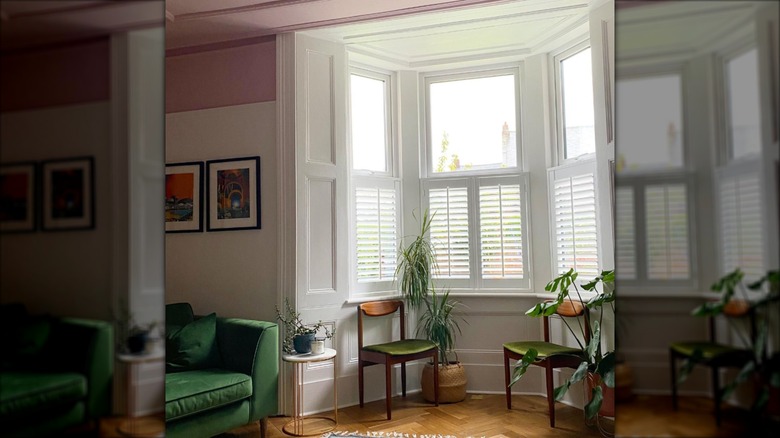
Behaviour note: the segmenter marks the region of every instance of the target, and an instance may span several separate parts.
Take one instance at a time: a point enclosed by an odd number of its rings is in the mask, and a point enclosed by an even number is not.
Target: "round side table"
[[[163,438],[165,434],[165,424],[162,419],[151,417],[139,418],[135,416],[134,410],[137,396],[137,389],[134,383],[137,378],[137,368],[140,364],[152,362],[159,362],[165,360],[165,353],[162,349],[151,353],[139,354],[126,354],[118,353],[116,356],[118,360],[128,366],[128,372],[126,384],[128,411],[128,417],[122,420],[117,427],[117,432],[122,436],[137,438]]]
[[[284,425],[283,432],[289,435],[296,436],[310,436],[319,435],[334,430],[338,423],[337,390],[337,383],[336,362],[337,350],[326,348],[324,353],[316,355],[309,354],[291,355],[287,354],[283,355],[283,361],[292,363],[293,367],[292,380],[294,390],[293,393],[293,416],[291,421]],[[334,387],[333,391],[334,397],[334,418],[322,416],[303,416],[303,368],[304,364],[316,362],[328,361],[333,359],[334,377]],[[315,428],[315,423],[325,422],[328,425]]]

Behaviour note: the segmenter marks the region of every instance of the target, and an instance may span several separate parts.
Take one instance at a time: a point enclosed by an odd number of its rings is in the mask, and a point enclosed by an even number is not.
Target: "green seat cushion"
[[[166,371],[173,372],[212,368],[218,368],[222,366],[222,362],[216,339],[216,322],[217,318],[215,312],[195,320],[171,332],[166,333]]]
[[[670,348],[679,354],[688,357],[693,356],[694,352],[698,349],[702,351],[702,358],[707,360],[722,356],[729,354],[741,354],[745,353],[745,350],[712,342],[700,341],[687,341],[685,342],[678,342],[670,344]]]
[[[227,405],[251,396],[253,391],[250,375],[217,369],[207,369],[172,373],[167,373],[165,383],[165,401],[166,421],[172,420]]]
[[[87,396],[87,381],[83,375],[75,373],[37,373],[15,372],[5,372],[0,374],[0,418],[4,418],[36,412],[40,412],[74,403]]]
[[[542,341],[523,341],[503,344],[503,347],[517,354],[525,355],[529,349],[535,349],[538,353],[537,358],[542,359],[554,355],[560,355],[564,354],[571,355],[582,355],[583,353],[581,349],[569,347]]]
[[[365,350],[378,352],[390,355],[405,355],[419,353],[429,350],[436,347],[436,344],[432,341],[416,339],[408,339],[406,340],[401,340],[388,343],[365,346],[362,348]]]

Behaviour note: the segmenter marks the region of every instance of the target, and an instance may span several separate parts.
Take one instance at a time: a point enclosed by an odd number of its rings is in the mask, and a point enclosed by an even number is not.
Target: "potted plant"
[[[332,332],[323,324],[321,320],[314,324],[307,325],[302,322],[300,314],[293,309],[286,297],[285,299],[285,310],[283,314],[276,306],[277,319],[283,324],[284,334],[283,351],[288,354],[306,354],[311,352],[311,342],[315,340],[315,334],[324,329],[325,335],[324,339],[331,339],[335,334],[335,327]]]
[[[116,327],[116,349],[120,352],[134,354],[139,354],[146,351],[150,333],[157,327],[158,323],[156,320],[146,324],[138,324],[135,320],[133,314],[129,310],[125,303],[120,303],[116,314],[112,311]]]
[[[432,275],[436,265],[433,247],[427,237],[433,216],[426,210],[422,218],[420,232],[406,248],[400,248],[397,266],[395,272],[395,279],[399,283],[400,289],[410,306],[416,309],[420,308],[428,294],[429,290],[432,286]]]
[[[553,315],[561,305],[574,305],[574,301],[570,295],[570,288],[573,288],[579,301],[583,303],[589,312],[599,311],[598,319],[593,319],[582,316],[577,317],[579,326],[582,330],[579,335],[564,319],[565,325],[583,351],[582,360],[575,372],[560,386],[554,389],[554,399],[559,401],[573,384],[587,379],[589,394],[584,410],[587,419],[591,420],[598,414],[605,416],[614,416],[615,360],[615,351],[603,351],[601,340],[601,330],[605,305],[609,304],[614,315],[615,290],[614,285],[614,270],[604,271],[588,283],[582,285],[582,289],[596,294],[587,301],[583,301],[577,281],[578,273],[571,269],[569,271],[555,278],[545,286],[545,291],[557,293],[556,299],[539,303],[527,311],[527,315],[536,317]],[[515,366],[510,386],[517,382],[536,358],[539,352],[534,349],[530,349]]]
[[[421,316],[417,330],[418,335],[422,334],[429,340],[437,344],[439,351],[439,402],[447,403],[458,402],[465,399],[467,382],[465,369],[459,361],[449,361],[447,353],[454,352],[454,339],[455,331],[461,334],[458,318],[452,313],[461,303],[450,299],[448,290],[442,294],[437,294],[432,288],[429,296],[424,300],[425,308],[424,312]],[[422,396],[427,400],[433,402],[435,398],[433,375],[433,364],[429,362],[425,364],[421,377]]]
[[[770,271],[758,280],[745,286],[744,273],[738,268],[724,276],[712,285],[711,289],[721,293],[720,300],[704,303],[693,310],[692,315],[706,317],[724,314],[745,314],[752,311],[756,317],[755,336],[745,333],[745,327],[733,323],[731,319],[727,319],[749,353],[748,360],[738,373],[734,380],[724,387],[721,399],[725,399],[742,383],[752,381],[756,390],[751,410],[755,415],[765,411],[771,416],[780,416],[780,350],[769,351],[768,339],[773,320],[776,325],[780,320],[780,271]],[[684,381],[702,354],[701,350],[695,350],[690,358],[681,365],[679,381]],[[735,296],[738,290],[741,296]]]

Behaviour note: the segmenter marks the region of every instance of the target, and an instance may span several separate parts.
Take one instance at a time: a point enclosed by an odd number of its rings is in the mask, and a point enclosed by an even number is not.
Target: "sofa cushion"
[[[16,372],[5,372],[0,374],[0,417],[4,418],[10,416],[22,415],[30,413],[39,412],[73,403],[87,396],[87,381],[83,375],[75,373],[38,373]]]
[[[178,330],[180,328],[194,321],[194,314],[191,305],[188,303],[174,303],[166,305],[166,318],[165,322],[166,326],[166,331]]]
[[[173,372],[221,367],[222,362],[216,339],[216,314],[212,313],[206,316],[193,321],[177,330],[166,334],[166,368],[168,372]]]
[[[217,369],[207,369],[172,373],[166,373],[165,394],[165,408],[167,421],[227,405],[246,398],[252,396],[252,385],[250,375]]]

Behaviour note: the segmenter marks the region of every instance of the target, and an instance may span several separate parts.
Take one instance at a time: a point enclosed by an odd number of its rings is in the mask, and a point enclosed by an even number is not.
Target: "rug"
[[[408,433],[388,432],[372,432],[360,433],[356,431],[352,432],[330,432],[322,435],[322,438],[333,438],[337,437],[348,438],[457,438],[456,436],[450,435],[427,435],[423,434],[421,435]]]

